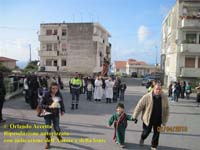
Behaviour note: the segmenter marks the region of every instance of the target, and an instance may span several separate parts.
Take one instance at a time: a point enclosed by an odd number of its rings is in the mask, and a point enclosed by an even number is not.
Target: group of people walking
[[[133,121],[137,123],[139,114],[142,113],[143,128],[139,142],[140,146],[144,144],[144,140],[148,137],[153,127],[153,135],[151,143],[151,149],[156,150],[159,142],[160,131],[158,129],[161,125],[165,125],[167,123],[169,115],[169,106],[167,97],[163,94],[161,85],[159,82],[153,81],[151,85],[148,88],[148,93],[143,96],[138,102],[134,110],[132,115],[129,115],[124,112],[125,107],[123,103],[118,103],[116,107],[116,112],[109,118],[108,124],[110,127],[114,123],[114,133],[113,140],[122,147],[126,146],[125,145],[125,131],[127,127],[127,121]],[[24,83],[25,97],[26,102],[30,103],[32,110],[39,106],[44,113],[43,115],[45,123],[45,125],[51,126],[52,124],[57,136],[58,140],[62,141],[60,125],[60,116],[64,115],[65,109],[63,97],[60,91],[63,87],[63,83],[60,77],[55,77],[51,78],[47,76],[38,76],[33,74],[28,76],[24,79]],[[92,101],[98,102],[104,99],[106,103],[117,102],[119,98],[119,100],[124,101],[124,97],[126,88],[126,84],[120,78],[116,77],[111,77],[103,78],[100,76],[95,76],[95,79],[89,76],[85,78],[81,78],[80,74],[75,73],[74,77],[70,79],[69,84],[72,101],[71,102],[71,109],[78,109],[79,105],[79,98],[80,94],[86,94],[87,100]],[[174,100],[178,101],[178,97],[184,98],[186,93],[191,93],[191,87],[189,83],[180,82],[174,82],[170,87],[168,93]],[[6,91],[3,82],[3,75],[4,74],[0,73],[0,115],[0,122],[4,122],[2,115],[2,109],[5,98]],[[51,128],[47,128],[46,140],[46,144],[45,148],[48,149],[50,148],[51,138]],[[200,91],[200,85],[196,89]],[[200,99],[199,91],[197,98]]]
[[[181,81],[182,82],[178,81],[176,82],[174,82],[169,85],[168,90],[168,97],[171,97],[171,101],[179,102],[178,101],[179,97],[180,98],[184,99],[186,97],[188,100],[190,97],[191,92],[192,94],[192,88],[189,82]]]
[[[38,104],[38,100],[43,92],[50,88],[51,83],[54,82],[58,84],[59,88],[63,89],[63,82],[61,80],[60,76],[56,77],[51,77],[44,75],[43,75],[29,74],[30,75],[26,75],[24,79],[24,85],[25,101],[30,104],[31,108],[34,109],[36,108]]]
[[[106,101],[106,103],[117,102],[118,99],[122,101],[124,101],[124,96],[126,88],[126,83],[121,81],[121,79],[117,77],[110,77],[104,78],[98,75],[95,76],[95,78],[93,78],[90,76],[89,76],[85,78],[81,78],[81,76],[77,73],[75,73],[74,77],[70,79],[69,83],[70,91],[71,95],[72,93],[72,101],[71,108],[72,110],[77,109],[78,109],[79,102],[79,98],[80,94],[85,94],[85,92],[87,96],[87,100],[92,101],[93,98],[95,102],[99,102],[103,100],[104,98]]]

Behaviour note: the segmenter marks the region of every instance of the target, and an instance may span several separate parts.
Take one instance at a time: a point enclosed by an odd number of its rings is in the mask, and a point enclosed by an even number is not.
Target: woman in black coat
[[[0,123],[5,122],[5,121],[2,116],[2,112],[3,104],[5,100],[6,91],[4,83],[3,73],[1,71],[0,73]]]
[[[60,135],[61,130],[59,124],[60,120],[59,119],[59,112],[62,116],[65,112],[65,109],[62,95],[59,91],[59,85],[57,83],[53,82],[50,86],[49,92],[47,93],[42,101],[42,107],[46,110],[46,114],[48,114],[44,116],[45,121],[45,125],[51,126],[53,122],[54,131],[55,130],[57,134],[57,136],[60,142],[62,139],[62,137]],[[50,148],[51,134],[51,128],[48,128],[47,130],[48,134],[46,135],[47,143],[45,148],[48,149]]]

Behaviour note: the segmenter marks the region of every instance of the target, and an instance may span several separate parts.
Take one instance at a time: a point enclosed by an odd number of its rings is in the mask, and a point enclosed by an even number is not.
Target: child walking
[[[116,107],[116,113],[112,115],[113,116],[109,119],[108,123],[110,127],[114,122],[114,134],[113,141],[114,139],[117,144],[120,144],[120,147],[124,148],[125,147],[124,143],[125,145],[125,131],[127,127],[127,123],[128,119],[130,121],[135,121],[135,123],[137,123],[137,119],[132,118],[132,116],[131,115],[127,115],[124,111],[124,104],[120,103],[118,103],[118,105]]]
[[[88,79],[87,90],[87,100],[91,101],[92,100],[93,86],[90,79],[89,81]]]

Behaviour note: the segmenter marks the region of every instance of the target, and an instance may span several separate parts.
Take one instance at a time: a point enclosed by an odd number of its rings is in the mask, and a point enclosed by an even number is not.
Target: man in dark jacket
[[[6,90],[4,84],[3,74],[4,73],[0,72],[0,123],[5,122],[5,121],[2,116],[2,112],[3,104],[5,100]]]

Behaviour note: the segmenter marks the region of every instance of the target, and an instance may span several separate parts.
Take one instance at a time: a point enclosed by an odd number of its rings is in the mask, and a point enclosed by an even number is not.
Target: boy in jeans
[[[113,141],[114,139],[117,144],[120,144],[121,147],[124,148],[125,140],[125,131],[127,127],[127,123],[128,119],[130,121],[135,121],[136,124],[137,122],[137,120],[133,118],[132,117],[131,115],[127,115],[124,111],[124,104],[120,103],[116,106],[116,113],[112,115],[113,116],[109,119],[108,124],[110,127],[114,122],[114,134]]]
[[[93,86],[90,79],[89,81],[88,79],[87,90],[87,100],[91,101],[92,99]]]

